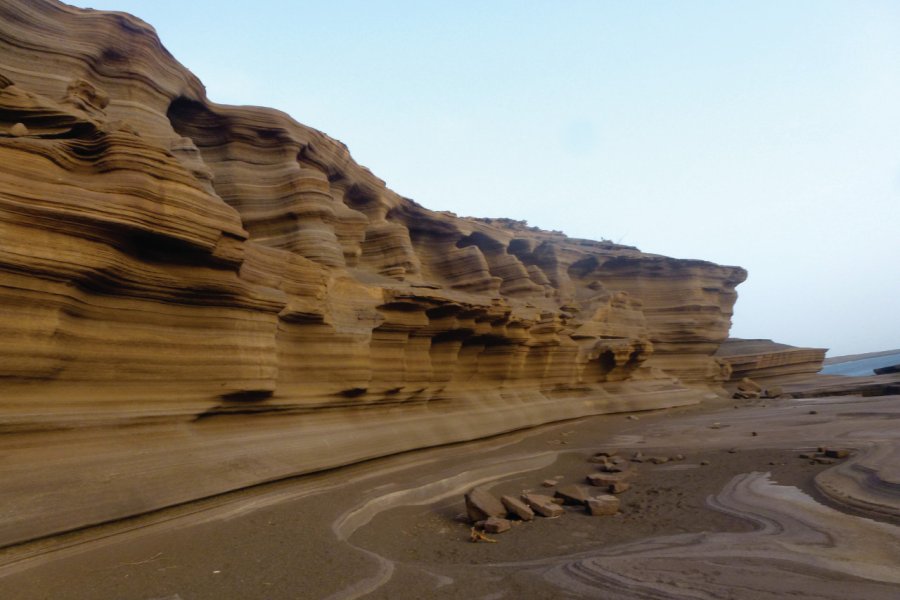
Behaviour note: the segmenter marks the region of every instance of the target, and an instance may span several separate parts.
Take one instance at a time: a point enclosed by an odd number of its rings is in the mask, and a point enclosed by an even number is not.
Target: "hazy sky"
[[[346,143],[354,156],[396,191],[430,208],[465,215],[514,218],[579,237],[614,240],[654,253],[742,265],[751,275],[740,287],[732,336],[765,337],[788,343],[832,348],[831,355],[900,348],[900,1],[617,2],[513,1],[258,1],[81,0],[77,5],[131,12],[154,25],[166,47],[204,82],[212,101],[272,106]]]

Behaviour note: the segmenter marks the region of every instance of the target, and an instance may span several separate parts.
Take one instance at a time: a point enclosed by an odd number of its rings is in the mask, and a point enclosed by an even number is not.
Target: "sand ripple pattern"
[[[896,599],[900,584],[900,527],[846,514],[820,504],[795,487],[774,484],[765,472],[736,476],[719,495],[708,500],[713,508],[752,521],[758,528],[750,533],[703,533],[651,538],[557,561],[530,564],[549,582],[585,598],[628,599],[703,599],[724,598],[758,600],[790,597],[843,600],[847,598]]]

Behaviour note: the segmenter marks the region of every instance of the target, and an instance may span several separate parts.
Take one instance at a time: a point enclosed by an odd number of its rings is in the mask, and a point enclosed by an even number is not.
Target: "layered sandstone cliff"
[[[0,425],[3,429],[0,546],[287,476],[418,447],[458,441],[586,414],[687,404],[728,377],[728,367],[713,356],[728,333],[736,286],[747,276],[743,269],[653,255],[611,243],[572,239],[507,220],[474,219],[430,211],[388,189],[337,141],[272,109],[216,105],[207,99],[202,84],[164,49],[151,27],[130,15],[75,9],[51,0],[0,2]]]
[[[729,338],[721,344],[715,356],[730,366],[731,370],[730,381],[736,382],[746,377],[754,380],[767,381],[772,379],[800,375],[813,375],[821,371],[827,350],[823,348],[815,348],[797,347],[764,339],[749,339]]]

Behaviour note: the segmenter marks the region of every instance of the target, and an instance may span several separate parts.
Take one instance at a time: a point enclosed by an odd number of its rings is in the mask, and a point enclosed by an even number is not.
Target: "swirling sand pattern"
[[[900,520],[900,439],[870,445],[861,453],[847,461],[818,475],[816,479],[816,486],[819,491],[834,501],[874,516]]]
[[[753,521],[759,528],[752,533],[701,533],[645,539],[634,543],[607,548],[587,555],[543,565],[532,564],[548,582],[586,598],[637,599],[725,598],[755,600],[791,597],[841,600],[846,598],[897,599],[900,576],[897,565],[900,554],[900,527],[845,514],[820,504],[795,487],[774,484],[767,473],[756,473],[736,476],[718,496],[709,499],[710,505],[716,509]]]

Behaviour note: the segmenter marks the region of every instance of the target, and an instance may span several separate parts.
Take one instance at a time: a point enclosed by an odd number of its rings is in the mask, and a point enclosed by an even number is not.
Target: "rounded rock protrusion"
[[[9,129],[9,133],[14,137],[21,137],[29,135],[29,131],[27,127],[22,122],[17,122]]]

